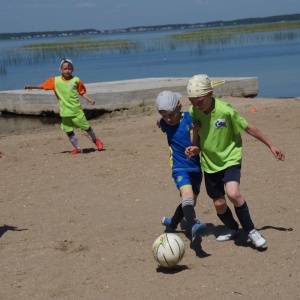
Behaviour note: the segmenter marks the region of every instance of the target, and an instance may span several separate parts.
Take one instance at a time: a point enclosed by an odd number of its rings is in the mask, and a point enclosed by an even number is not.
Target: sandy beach
[[[17,133],[0,133],[0,150],[5,154],[0,160],[0,256],[0,299],[6,300],[87,299],[273,299],[300,299],[299,274],[299,169],[300,98],[286,99],[253,99],[224,97],[223,100],[230,102],[246,120],[253,123],[286,154],[285,162],[277,161],[267,147],[243,132],[244,150],[241,191],[248,203],[256,228],[268,239],[267,247],[257,251],[242,233],[236,240],[223,243],[216,242],[215,238],[223,228],[207,195],[203,183],[196,208],[197,216],[208,225],[202,244],[205,255],[198,257],[189,247],[189,241],[181,229],[177,233],[185,243],[186,253],[178,267],[172,270],[159,268],[152,256],[151,247],[155,238],[165,231],[160,223],[163,216],[171,216],[175,207],[180,203],[180,198],[172,179],[169,164],[169,154],[165,135],[155,126],[159,116],[154,106],[141,106],[128,110],[107,114],[90,122],[97,134],[104,143],[104,151],[97,152],[95,146],[81,131],[76,131],[85,153],[74,156],[67,155],[73,149],[67,138],[58,125]],[[182,100],[184,108],[188,108],[188,101],[185,96]]]

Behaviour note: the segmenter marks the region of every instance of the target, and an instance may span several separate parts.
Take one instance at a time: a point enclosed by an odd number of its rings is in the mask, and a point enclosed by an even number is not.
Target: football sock
[[[74,147],[75,148],[81,149],[77,138],[74,132],[72,133],[67,133],[69,139],[71,143]]]
[[[221,214],[217,214],[217,215],[222,222],[227,228],[231,229],[238,230],[239,226],[237,222],[235,220],[232,214],[232,213],[231,209],[227,206],[227,208],[224,214],[220,215]]]
[[[186,199],[184,200],[183,200],[181,205],[182,205],[183,214],[187,222],[187,226],[188,228],[192,228],[192,227],[198,220],[196,219],[196,215],[195,211],[194,206],[195,203],[193,199]]]
[[[250,216],[249,208],[248,207],[246,201],[242,206],[238,207],[235,207],[235,211],[240,223],[246,234],[250,234],[249,233],[253,228],[254,230],[254,225]]]
[[[171,219],[171,223],[170,227],[175,230],[177,227],[179,223],[180,223],[184,216],[182,206],[182,204],[179,204],[175,211],[175,212],[172,218]]]
[[[87,134],[91,137],[92,140],[95,144],[96,136],[91,126],[87,131],[86,129]]]

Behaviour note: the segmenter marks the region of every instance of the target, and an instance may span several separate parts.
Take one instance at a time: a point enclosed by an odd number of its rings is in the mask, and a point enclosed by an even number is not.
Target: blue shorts
[[[195,172],[177,171],[173,171],[172,173],[172,177],[179,191],[180,190],[187,186],[191,186],[194,194],[197,195],[199,195],[200,191],[200,187],[202,180],[202,172]]]
[[[227,168],[221,171],[214,173],[208,173],[204,172],[204,174],[206,189],[208,196],[212,199],[216,199],[224,196],[225,195],[225,191],[224,186],[227,182],[234,181],[240,183],[241,171],[241,165],[235,165]]]

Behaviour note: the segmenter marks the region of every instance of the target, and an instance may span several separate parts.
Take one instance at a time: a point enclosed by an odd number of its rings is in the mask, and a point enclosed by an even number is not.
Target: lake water
[[[74,56],[65,55],[74,61],[75,67],[74,75],[78,76],[86,83],[102,82],[153,77],[191,77],[196,74],[204,73],[212,77],[258,77],[259,83],[259,92],[258,97],[271,98],[300,97],[300,81],[299,77],[300,61],[300,28],[292,30],[294,38],[290,39],[280,39],[272,38],[273,33],[257,33],[222,44],[213,43],[200,49],[197,44],[191,45],[182,44],[170,45],[167,39],[168,35],[181,31],[166,31],[142,33],[133,33],[89,36],[88,39],[113,40],[126,39],[139,42],[143,47],[124,53],[117,51],[105,51],[94,53],[87,53],[81,54],[76,52]],[[22,89],[25,84],[40,84],[48,78],[58,74],[59,63],[63,55],[53,58],[45,57],[42,62],[29,64],[26,60],[21,61],[17,59],[15,64],[7,66],[5,74],[0,74],[0,91]],[[0,41],[0,68],[1,66],[1,57],[7,57],[7,55],[17,56],[23,51],[19,47],[32,43],[47,43],[51,41],[68,41],[77,37],[64,37],[59,38],[22,40]],[[3,131],[3,117],[0,116],[0,131]]]

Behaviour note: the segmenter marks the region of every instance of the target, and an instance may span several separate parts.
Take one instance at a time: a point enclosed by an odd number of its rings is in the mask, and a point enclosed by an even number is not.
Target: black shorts
[[[224,186],[225,186],[227,182],[234,181],[240,183],[241,171],[241,165],[235,165],[227,168],[221,171],[214,173],[208,173],[204,172],[205,184],[207,193],[210,198],[215,199],[219,198],[225,195],[225,191]]]

